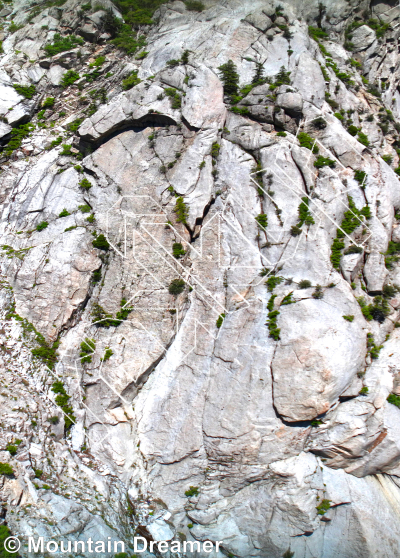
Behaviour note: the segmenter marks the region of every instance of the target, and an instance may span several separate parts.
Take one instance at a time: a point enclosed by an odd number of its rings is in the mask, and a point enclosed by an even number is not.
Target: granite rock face
[[[324,7],[318,2],[247,0],[206,1],[200,13],[179,1],[162,4],[144,30],[147,42],[131,55],[115,48],[106,19],[123,17],[109,0],[83,10],[77,0],[68,0],[61,6],[36,6],[17,0],[4,11],[4,52],[0,55],[1,217],[1,394],[0,462],[11,464],[15,475],[0,475],[0,496],[6,511],[2,519],[14,535],[54,537],[58,540],[121,539],[132,554],[134,535],[159,540],[224,541],[210,556],[277,558],[294,554],[295,558],[390,557],[399,555],[400,495],[400,336],[398,332],[400,301],[400,181],[399,9],[391,3],[335,0]],[[220,68],[231,59],[238,74],[237,95],[228,94]],[[70,50],[50,54],[46,48],[56,33],[78,37]]]

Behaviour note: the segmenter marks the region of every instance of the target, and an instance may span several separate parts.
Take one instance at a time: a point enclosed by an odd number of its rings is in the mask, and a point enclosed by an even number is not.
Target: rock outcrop
[[[400,9],[391,2],[344,1],[240,0],[164,3],[140,26],[108,0],[81,5],[77,0],[39,4],[16,0],[3,9],[3,51],[0,56],[1,272],[0,363],[2,368],[0,462],[13,468],[0,470],[0,494],[5,510],[0,519],[16,537],[41,536],[63,540],[123,540],[132,553],[134,535],[150,540],[224,541],[210,556],[323,558],[390,557],[399,555],[400,495],[400,266],[400,120],[399,65]]]

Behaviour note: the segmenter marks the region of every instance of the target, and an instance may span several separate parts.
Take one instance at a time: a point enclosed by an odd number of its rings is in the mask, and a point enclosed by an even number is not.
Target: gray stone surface
[[[276,16],[275,2],[206,0],[203,12],[190,11],[180,0],[162,5],[154,15],[155,25],[139,31],[147,34],[146,57],[124,54],[107,41],[102,24],[107,8],[122,17],[109,0],[102,0],[93,13],[82,11],[77,0],[42,10],[29,22],[24,0],[14,0],[12,17],[22,28],[10,35],[5,22],[4,54],[0,60],[0,116],[4,142],[12,127],[30,120],[36,126],[1,157],[0,359],[1,375],[0,462],[12,464],[16,475],[0,477],[0,496],[12,534],[86,540],[90,537],[124,540],[130,556],[135,533],[152,540],[223,541],[223,549],[211,557],[280,558],[289,550],[298,558],[390,558],[399,555],[400,450],[399,409],[386,398],[400,392],[399,293],[386,287],[400,285],[400,269],[395,252],[400,235],[396,213],[400,211],[399,157],[393,145],[400,113],[396,17],[380,43],[366,23],[351,33],[359,69],[343,46],[345,29],[368,5],[341,1],[327,4],[320,23],[330,36],[323,44],[338,70],[308,33],[308,25],[318,26],[318,1],[282,1],[283,15]],[[83,35],[84,46],[48,58],[43,48],[57,32]],[[240,89],[251,84],[232,105],[224,90],[219,67],[231,59],[237,66]],[[53,386],[55,379],[63,382],[74,417],[69,430]],[[61,89],[62,75],[71,68],[81,76],[74,85]],[[15,83],[37,87],[30,101],[14,91]],[[387,83],[379,98],[367,91],[362,75],[371,83]],[[141,81],[127,90],[121,84],[135,71]],[[99,56],[106,58],[94,82],[89,76]],[[171,281],[183,278],[184,292],[171,294]],[[348,132],[350,123],[367,136],[369,144]],[[343,240],[338,260],[331,256],[334,239]],[[290,83],[274,83],[283,65]],[[45,98],[54,96],[55,104],[39,114]],[[20,439],[15,457],[4,448]],[[304,141],[304,132],[312,136],[318,152]],[[262,64],[262,82],[254,83],[258,64]],[[319,514],[324,499],[331,504],[324,515]],[[384,5],[373,9],[389,20]],[[104,234],[108,246],[93,242]],[[323,166],[321,156],[334,162]]]

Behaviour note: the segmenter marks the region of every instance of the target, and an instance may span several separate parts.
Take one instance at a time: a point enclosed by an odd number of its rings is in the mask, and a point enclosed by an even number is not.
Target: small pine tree
[[[262,64],[263,63],[257,62],[256,64],[256,68],[255,73],[252,80],[252,84],[259,84],[263,83],[264,79],[264,68]]]
[[[279,86],[280,85],[286,84],[290,85],[290,74],[291,72],[286,71],[285,67],[281,66],[280,70],[277,75],[275,79],[275,84]]]
[[[239,75],[238,75],[236,66],[231,59],[228,62],[220,66],[218,69],[221,75],[221,79],[224,85],[224,93],[227,95],[238,95]]]

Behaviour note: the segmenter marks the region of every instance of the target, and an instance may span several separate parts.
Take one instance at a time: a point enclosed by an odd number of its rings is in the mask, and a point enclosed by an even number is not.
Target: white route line
[[[187,269],[175,258],[169,252],[152,234],[146,231],[149,235],[166,253],[172,260],[172,257],[177,266],[181,268],[182,273],[176,270],[166,258],[154,249],[154,248],[139,231],[135,230],[134,233],[138,234],[142,239],[163,261],[163,262],[182,278],[184,278],[187,273]],[[213,300],[215,304],[221,308],[222,312],[227,312],[226,308],[217,300],[214,297],[209,291],[194,275],[190,275],[190,280],[195,282],[198,286],[202,288],[205,293]],[[135,261],[136,261],[141,265],[143,265],[138,258],[134,256]],[[187,280],[183,279],[187,282]]]
[[[256,172],[262,172],[271,171],[281,183],[293,193],[300,201],[302,197],[306,197],[317,207],[319,212],[320,212],[332,222],[350,241],[358,247],[360,247],[355,240],[352,239],[341,227],[334,219],[330,217],[327,213],[319,204],[319,203],[306,192],[302,191],[303,196],[302,196],[296,191],[285,183],[271,167],[267,167]],[[275,162],[276,165],[289,181],[297,186],[296,184],[280,165],[278,161],[277,163],[278,156],[283,150],[283,145],[282,148],[276,153]],[[354,213],[348,205],[344,201],[340,200],[343,205],[356,217],[360,219],[360,217]],[[363,224],[372,235],[372,232],[369,228],[364,222],[360,220],[360,225]],[[316,212],[309,206],[309,210],[316,216]],[[340,178],[337,173],[330,169],[337,177],[340,181]]]
[[[257,286],[264,282],[268,276],[272,274],[274,269],[278,264],[282,264],[294,257],[297,251],[302,235],[303,237],[304,231],[299,235],[294,253],[283,259],[279,260],[274,264],[265,256],[250,241],[237,226],[228,213],[228,205],[231,200],[240,206],[243,211],[257,222],[253,215],[245,208],[240,200],[238,200],[234,194],[230,193],[227,200],[223,202],[223,209],[215,214],[206,225],[202,228],[199,239],[200,243],[200,249],[195,248],[188,242],[182,236],[175,228],[172,224],[168,223],[166,214],[161,207],[161,214],[147,213],[132,213],[125,211],[118,207],[119,211],[123,214],[124,218],[123,237],[124,235],[124,254],[122,254],[109,238],[107,233],[107,238],[114,250],[123,257],[127,258],[127,218],[143,218],[162,219],[162,222],[154,221],[141,221],[137,223],[132,232],[133,245],[132,250],[134,261],[152,277],[164,291],[166,288],[138,257],[136,253],[136,248],[137,244],[136,239],[138,237],[151,249],[154,255],[181,277],[185,278],[188,271],[159,241],[149,229],[149,227],[160,226],[169,226],[176,236],[195,253],[198,257],[203,258],[203,236],[207,230],[211,230],[212,221],[216,220],[217,224],[218,252],[218,265],[224,269],[245,268],[252,268],[260,266],[223,266],[221,260],[221,219],[243,240],[247,243],[260,259],[260,263],[264,261],[273,268],[254,285],[255,277],[250,284],[244,284],[243,287],[253,286]],[[207,333],[214,341],[217,340],[229,311],[221,304],[215,298],[196,276],[189,274],[189,278],[183,280],[195,283],[193,287],[199,287],[204,294],[195,289],[196,295],[202,300],[218,315],[226,314],[220,329],[214,334],[215,322],[211,326],[196,319],[194,321],[194,343],[191,349],[181,357],[179,361],[174,365],[177,369],[197,347],[198,337],[200,330]],[[281,172],[295,188],[288,185],[282,179],[272,168],[263,169],[255,173],[251,173],[250,178],[256,187],[261,189],[266,196],[275,204],[273,199],[264,188],[255,181],[252,175],[262,172],[263,173],[269,170],[278,180],[282,184],[287,188],[301,201],[301,197],[306,197],[314,205],[308,209],[319,220],[314,229],[309,228],[309,231],[314,230],[316,235],[319,227],[322,221],[321,213],[331,221],[337,228],[341,230],[348,239],[357,246],[359,245],[342,229],[335,220],[331,218],[315,199],[303,191],[298,191],[298,186],[284,170],[278,161],[278,157],[283,150],[283,146],[277,153],[275,159],[275,163]],[[103,361],[100,362],[99,374],[96,380],[101,380],[126,406],[131,404],[119,393],[112,386],[104,377],[102,373]],[[161,356],[166,354],[167,345],[162,344],[138,319],[127,321],[132,325],[139,325],[149,335],[155,340],[162,350]],[[93,412],[82,400],[81,405],[90,412],[102,426],[108,429],[113,426],[105,423],[98,417]],[[163,307],[134,307],[133,310],[152,311],[165,311],[171,309]],[[144,289],[138,291],[130,297],[128,302],[123,306],[126,307],[139,295],[155,291],[148,289]],[[333,197],[331,201],[338,197],[340,202],[355,216],[359,218],[340,198],[341,194],[357,189],[357,185],[355,187],[340,193]],[[238,285],[228,285],[236,295],[240,297],[245,304],[250,308],[251,303],[244,298],[237,290]],[[278,235],[278,241],[276,236],[272,235],[271,231],[265,230],[275,242],[280,242],[287,230],[282,227],[281,234]],[[109,223],[110,213],[123,203],[124,197],[115,203],[113,207],[107,212],[107,232]],[[314,145],[318,144],[322,150],[332,156],[331,152],[322,143],[315,139]],[[205,300],[205,297],[210,297],[223,312],[219,311]],[[158,202],[151,197],[145,195],[143,196],[126,196],[126,198],[150,198],[160,208]],[[110,432],[103,438],[99,442],[95,440],[85,432],[86,437],[97,445],[101,444]],[[176,335],[178,335],[179,329],[178,325],[179,311],[176,307]],[[333,155],[341,170],[347,170],[339,160]],[[365,161],[364,157],[350,145],[350,148],[360,157]],[[311,149],[307,165],[310,166],[312,154]],[[154,243],[153,246],[144,235],[148,235]],[[81,366],[81,359],[75,359],[75,369],[78,362]],[[310,168],[314,178],[319,174]],[[331,169],[333,174],[340,180],[339,174]],[[290,214],[286,213],[285,223],[290,218]],[[160,248],[165,255],[157,250],[155,246]],[[96,323],[88,325],[89,328],[96,325]],[[310,121],[305,121],[301,124],[305,125]],[[144,358],[139,361],[144,365]],[[252,302],[263,302],[257,299]],[[364,223],[360,218],[360,225]],[[288,242],[284,249],[288,249]],[[76,369],[78,378],[80,373]],[[292,150],[293,146],[292,144],[289,149]],[[300,126],[299,127],[296,136],[299,132]],[[371,234],[373,233],[368,229]]]

